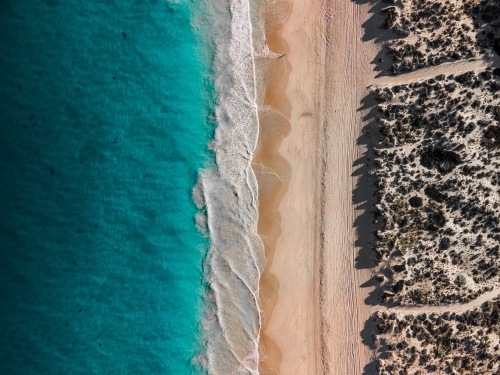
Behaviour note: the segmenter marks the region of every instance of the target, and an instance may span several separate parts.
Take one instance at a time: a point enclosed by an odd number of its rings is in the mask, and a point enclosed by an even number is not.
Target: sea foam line
[[[215,137],[210,146],[216,154],[217,170],[203,170],[194,195],[199,207],[206,206],[207,220],[211,243],[205,266],[205,275],[210,287],[206,300],[208,306],[203,324],[206,340],[206,351],[202,361],[209,374],[217,375],[234,374],[258,374],[258,347],[261,323],[259,300],[259,280],[265,264],[263,242],[257,233],[258,211],[257,181],[251,166],[252,159],[259,133],[254,56],[252,40],[251,10],[249,0],[214,0],[211,9],[213,21],[212,27],[216,32],[216,50],[214,64],[216,79],[215,84],[218,94],[217,106],[215,111],[217,126]]]

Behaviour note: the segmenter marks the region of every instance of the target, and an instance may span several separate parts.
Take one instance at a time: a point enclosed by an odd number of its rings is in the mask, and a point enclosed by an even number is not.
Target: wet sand
[[[265,248],[266,268],[260,280],[260,295],[263,318],[260,341],[260,373],[265,375],[276,374],[272,369],[279,368],[281,361],[281,351],[274,341],[266,333],[268,324],[271,320],[275,306],[278,300],[279,280],[270,270],[273,262],[277,239],[281,236],[281,214],[279,210],[280,203],[288,187],[291,176],[291,167],[287,160],[280,154],[279,149],[284,138],[290,134],[290,103],[285,94],[291,68],[286,55],[278,59],[261,61],[262,65],[266,65],[265,71],[267,76],[262,102],[259,112],[259,139],[252,163],[259,185],[259,212],[258,233],[262,237]],[[266,41],[270,50],[280,55],[289,53],[289,48],[282,36],[283,24],[277,24],[266,33]],[[289,12],[289,8],[282,11]]]

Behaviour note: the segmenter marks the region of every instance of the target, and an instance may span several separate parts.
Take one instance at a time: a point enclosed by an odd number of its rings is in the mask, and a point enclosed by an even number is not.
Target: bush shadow
[[[384,222],[382,217],[376,208],[380,198],[375,171],[377,167],[376,160],[378,150],[384,149],[377,120],[379,112],[377,102],[373,94],[369,93],[361,100],[358,111],[363,113],[362,120],[364,124],[356,144],[363,147],[365,151],[353,164],[353,171],[352,176],[357,176],[357,182],[352,193],[352,199],[355,209],[360,212],[354,223],[354,228],[356,232],[356,238],[355,245],[358,250],[355,260],[355,269],[367,269],[374,270],[380,266],[376,248],[377,241],[376,232],[383,229]],[[363,375],[377,375],[378,359],[383,357],[386,350],[382,343],[375,344],[374,340],[377,330],[378,317],[374,315],[368,320],[360,334],[363,344],[372,350],[377,350],[377,358],[365,366]],[[378,274],[373,276],[360,287],[372,289],[363,303],[370,306],[386,306],[382,301],[382,288],[379,277],[383,275],[385,279],[389,279],[391,273],[383,268],[378,270]]]
[[[387,343],[383,340],[377,343],[375,342],[378,329],[377,327],[381,322],[380,318],[374,314],[365,323],[363,330],[361,331],[362,343],[372,350],[376,351],[377,355],[377,359],[373,360],[364,367],[363,371],[363,375],[379,375],[378,367],[379,363],[378,359],[387,358]]]
[[[352,2],[358,5],[366,5],[370,6],[370,10],[367,12],[372,16],[361,25],[363,32],[362,41],[364,42],[371,41],[385,45],[396,40],[402,39],[402,37],[391,30],[386,29],[384,26],[387,16],[382,10],[388,7],[397,5],[399,2],[394,3],[372,0],[352,0]],[[383,47],[370,63],[374,66],[374,71],[378,73],[376,77],[392,75],[389,71],[392,64],[392,59],[387,52]]]

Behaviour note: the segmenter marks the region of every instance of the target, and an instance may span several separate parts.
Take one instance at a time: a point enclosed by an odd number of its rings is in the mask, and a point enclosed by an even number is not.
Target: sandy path
[[[489,66],[499,66],[500,58],[496,57],[483,60],[467,61],[460,61],[442,64],[437,66],[422,69],[412,72],[402,74],[378,77],[373,79],[371,83],[381,86],[392,85],[392,84],[412,82],[433,77],[442,74],[448,75],[453,74],[457,75],[469,71],[474,70],[483,69]]]
[[[362,210],[358,210],[353,200],[361,197],[352,196],[359,180],[353,176],[355,163],[365,151],[356,145],[363,124],[362,117],[363,113],[357,111],[365,94],[365,88],[375,74],[369,63],[376,54],[375,47],[368,42],[362,42],[363,32],[361,27],[368,15],[368,9],[353,2],[338,0],[326,2],[323,12],[326,21],[324,35],[327,46],[325,57],[325,100],[323,112],[324,158],[322,201],[322,234],[324,242],[321,249],[324,271],[320,290],[322,299],[321,312],[324,334],[323,350],[326,354],[324,365],[324,374],[362,374],[370,356],[369,349],[362,342],[361,331],[373,310],[363,302],[367,297],[367,290],[359,287],[371,277],[367,270],[356,270],[356,258],[359,249],[355,245],[356,238],[355,221]],[[363,235],[370,233],[368,228],[364,228]]]
[[[378,309],[379,311],[394,312],[402,312],[410,314],[429,313],[435,313],[454,312],[456,313],[463,312],[479,307],[484,303],[497,297],[500,295],[500,288],[496,288],[491,291],[484,294],[474,300],[464,304],[458,304],[438,306],[401,306],[389,308],[382,306]]]

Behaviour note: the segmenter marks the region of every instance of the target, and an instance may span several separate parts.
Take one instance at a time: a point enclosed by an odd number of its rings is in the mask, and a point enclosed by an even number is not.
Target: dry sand
[[[374,309],[364,303],[370,290],[361,286],[372,277],[367,266],[369,259],[357,259],[359,248],[355,243],[368,245],[365,240],[357,241],[356,228],[370,222],[368,217],[362,217],[363,209],[357,209],[371,192],[357,176],[355,163],[366,151],[356,143],[361,132],[363,111],[358,111],[361,100],[367,92],[366,88],[376,74],[370,63],[380,48],[372,41],[362,42],[364,21],[370,17],[369,6],[357,4],[348,0],[333,0],[322,3],[316,0],[293,1],[291,14],[283,29],[274,31],[272,36],[278,39],[280,33],[286,44],[278,51],[269,46],[275,52],[288,54],[282,59],[288,75],[285,98],[291,104],[281,111],[290,121],[291,131],[281,142],[278,152],[290,168],[285,183],[270,201],[262,195],[260,210],[262,222],[273,223],[274,231],[266,225],[259,226],[265,241],[268,261],[261,288],[262,307],[265,314],[261,343],[268,360],[262,364],[262,374],[331,374],[338,373],[361,374],[370,360],[370,349],[362,343],[361,331]],[[258,162],[268,165],[264,159],[257,153]],[[277,212],[271,208],[276,201],[280,202]],[[268,236],[271,232],[278,235],[276,241]],[[369,233],[369,228],[364,228],[362,233]],[[275,89],[274,97],[280,94]]]

